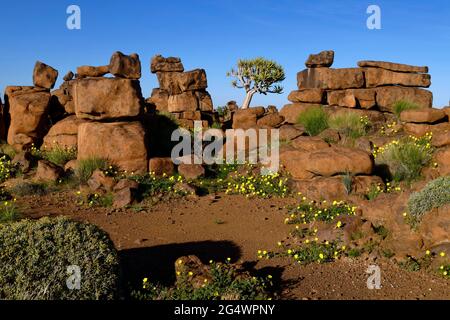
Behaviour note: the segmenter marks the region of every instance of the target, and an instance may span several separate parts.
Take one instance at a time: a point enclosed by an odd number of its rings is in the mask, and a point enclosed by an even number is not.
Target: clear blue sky
[[[215,105],[223,105],[229,100],[242,101],[244,94],[240,90],[232,88],[226,74],[239,58],[262,56],[276,60],[285,67],[287,77],[284,82],[285,92],[281,95],[256,96],[252,105],[274,104],[280,107],[287,103],[287,94],[296,88],[296,73],[304,68],[304,62],[308,54],[330,49],[336,50],[334,67],[354,67],[358,60],[372,59],[430,66],[435,107],[447,105],[450,98],[450,2],[446,0],[410,1],[382,0],[329,0],[173,0],[169,1],[153,0],[56,0],[22,1],[2,1],[0,25],[2,31],[0,49],[0,91],[8,85],[32,85],[32,69],[36,60],[44,61],[61,71],[58,86],[64,74],[80,65],[107,65],[111,54],[117,50],[127,53],[136,52],[140,54],[143,67],[142,87],[144,96],[149,96],[153,87],[157,87],[156,77],[149,70],[149,63],[152,56],[157,53],[181,57],[187,70],[200,67],[207,71],[210,92]],[[80,5],[82,12],[82,30],[71,30],[66,29],[66,8],[71,4]],[[380,5],[382,12],[382,30],[370,30],[366,28],[366,10],[369,4]]]

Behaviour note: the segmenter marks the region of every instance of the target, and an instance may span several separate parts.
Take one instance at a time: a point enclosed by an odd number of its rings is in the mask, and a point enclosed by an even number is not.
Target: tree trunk
[[[255,93],[255,91],[251,90],[247,92],[245,99],[242,106],[242,109],[248,109],[250,105],[252,98]]]

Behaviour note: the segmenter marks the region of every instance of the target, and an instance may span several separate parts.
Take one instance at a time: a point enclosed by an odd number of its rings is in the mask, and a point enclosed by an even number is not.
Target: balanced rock
[[[63,78],[64,81],[68,81],[73,80],[74,76],[75,76],[73,72],[71,71],[69,71]]]
[[[145,143],[145,132],[140,122],[114,122],[110,123],[90,122],[79,124],[78,131],[78,160],[93,158],[97,158],[108,159],[112,164],[116,165],[122,170],[137,173],[145,173],[148,169],[147,151]]]
[[[299,89],[310,88],[308,89],[316,88],[330,90],[335,90],[357,88],[362,88],[364,85],[364,74],[361,68],[344,68],[340,69],[320,68],[315,68],[311,69],[305,69],[297,74],[297,84]]]
[[[171,57],[165,58],[160,55],[157,55],[152,58],[151,63],[151,71],[152,73],[163,72],[183,72],[184,68],[180,58],[175,57]]]
[[[377,94],[376,97],[378,107],[382,111],[389,112],[393,112],[393,106],[399,101],[407,101],[411,103],[415,104],[422,108],[432,108],[433,95],[430,91],[418,88],[410,88],[394,86],[382,87],[376,89]]]
[[[316,103],[321,104],[324,100],[324,98],[325,90],[321,89],[303,89],[299,90],[296,90],[291,92],[288,97],[288,100],[294,103]]]
[[[171,95],[179,94],[187,91],[202,90],[207,89],[207,80],[206,73],[204,69],[196,69],[191,71],[185,72],[158,72],[157,76],[160,86],[160,88],[165,90]]]
[[[109,73],[109,65],[105,65],[107,66],[97,66],[99,67],[91,66],[81,66],[77,68],[77,78],[80,79],[88,77],[102,77],[107,74]]]
[[[306,67],[311,68],[325,67],[329,67],[333,64],[334,60],[334,51],[330,50],[326,51],[323,51],[317,54],[312,54],[310,55],[305,63]]]
[[[78,118],[85,119],[97,120],[114,119],[126,117],[134,117],[139,115],[142,111],[143,101],[140,85],[138,80],[133,80],[118,78],[89,78],[76,81],[73,90],[73,96],[76,114]]]
[[[47,134],[44,138],[43,147],[48,150],[52,149],[56,147],[67,149],[77,149],[77,144],[78,128],[80,124],[87,122],[83,119],[79,119],[73,115],[63,119],[52,126]]]
[[[123,54],[122,52],[117,51],[112,55],[109,66],[109,73],[110,73],[117,77],[129,79],[141,79],[141,63],[138,54],[134,53],[128,56]]]
[[[446,114],[442,110],[429,108],[430,109],[409,110],[403,111],[400,116],[400,120],[404,122],[419,123],[433,123],[441,120],[445,118]]]
[[[37,61],[34,68],[33,75],[33,80],[34,86],[43,88],[48,89],[52,89],[54,86],[56,82],[58,75],[58,71],[50,66],[47,65],[39,61]]]
[[[416,73],[428,73],[428,67],[424,66],[415,66],[403,64],[389,62],[379,61],[359,61],[358,66],[363,68],[366,67],[375,67],[397,72]]]
[[[429,87],[431,84],[431,79],[430,75],[426,74],[416,74],[412,73],[396,72],[379,68],[366,68],[364,72],[365,74],[366,83],[367,87],[376,87],[390,85],[399,85],[409,87]]]
[[[10,117],[10,124],[8,132],[8,144],[12,145],[17,150],[21,150],[25,148],[30,147],[32,143],[36,143],[43,138],[47,124],[47,119],[48,111],[51,95],[46,89],[34,87],[10,87],[6,87],[5,94],[8,100]]]

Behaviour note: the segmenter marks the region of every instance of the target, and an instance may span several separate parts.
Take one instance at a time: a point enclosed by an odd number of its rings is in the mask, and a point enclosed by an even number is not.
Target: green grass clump
[[[416,104],[405,100],[401,100],[396,102],[395,102],[393,106],[393,111],[397,118],[400,118],[400,114],[404,111],[409,110],[415,110],[421,108]]]
[[[53,149],[43,151],[42,153],[42,157],[46,160],[47,160],[55,164],[62,166],[64,165],[71,160],[75,160],[77,157],[77,150],[74,148],[63,148],[58,145],[57,145],[52,148]]]
[[[300,114],[297,121],[299,124],[303,125],[308,135],[312,136],[316,136],[329,127],[328,122],[328,114],[324,111],[322,107],[312,107]]]
[[[11,222],[18,220],[20,217],[20,213],[15,203],[15,199],[11,201],[4,201],[0,203],[0,223],[4,223]],[[0,277],[1,279],[1,274]]]
[[[367,134],[371,126],[370,120],[366,117],[362,117],[355,113],[351,112],[342,112],[344,113],[333,114],[328,120],[329,127],[336,130],[341,134],[352,139],[356,139],[363,136]]]
[[[423,215],[434,208],[438,208],[450,203],[450,176],[444,176],[429,182],[421,191],[413,193],[410,197],[408,201],[408,207],[409,213],[419,220],[423,217]]]
[[[77,167],[75,171],[75,175],[77,179],[78,179],[80,183],[86,183],[92,175],[94,171],[98,169],[103,170],[108,170],[109,166],[109,162],[105,159],[99,158],[88,158],[90,159],[86,159],[78,160],[77,165]]]

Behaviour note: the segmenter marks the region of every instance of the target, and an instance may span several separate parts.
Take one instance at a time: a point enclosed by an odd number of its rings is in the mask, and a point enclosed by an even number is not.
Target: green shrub
[[[396,118],[400,118],[401,111],[402,112],[408,110],[413,110],[421,108],[416,104],[408,101],[402,100],[401,100],[394,103],[393,108],[394,114],[398,117]]]
[[[44,159],[56,164],[62,166],[71,160],[73,160],[77,158],[77,150],[74,148],[63,148],[58,145],[57,145],[50,150],[47,150],[42,153]]]
[[[3,201],[0,205],[0,223],[3,223],[15,221],[19,219],[20,218],[20,214],[15,203],[15,199],[11,201]]]
[[[7,180],[15,175],[17,171],[17,166],[12,164],[11,160],[10,160],[9,156],[5,155],[4,155],[0,157],[0,183],[1,183]]]
[[[11,192],[15,195],[20,196],[24,196],[37,195],[42,196],[48,193],[49,186],[47,184],[38,182],[23,182],[18,184],[11,188]]]
[[[13,147],[5,142],[1,144],[0,145],[0,154],[2,154],[6,155],[11,159],[13,159],[16,154],[16,152]]]
[[[410,197],[408,203],[408,209],[410,214],[419,219],[427,212],[434,208],[438,208],[447,204],[450,203],[450,176],[444,176],[429,182],[421,191],[413,193]]]
[[[86,159],[78,160],[77,165],[77,167],[75,171],[75,174],[80,183],[86,183],[92,175],[92,174],[96,169],[107,170],[109,167],[108,161],[104,159],[98,158],[88,158],[90,159]]]
[[[297,122],[305,127],[306,132],[311,136],[315,136],[319,134],[323,131],[328,128],[328,114],[324,111],[322,107],[313,107],[303,112],[298,118]]]
[[[367,134],[371,124],[367,117],[362,117],[355,113],[351,112],[345,112],[341,113],[335,114],[328,119],[328,123],[331,128],[336,130],[340,133],[350,138],[355,139],[363,136]]]
[[[422,168],[429,164],[432,158],[433,152],[434,151],[431,145],[431,135],[428,134],[422,138],[418,138],[410,136],[399,140],[395,140],[384,146],[379,148],[375,148],[374,155],[377,165],[379,166],[383,165],[388,167],[391,179],[397,182],[400,181],[413,181],[420,177]]]
[[[119,265],[117,252],[112,242],[106,233],[94,225],[73,221],[61,217],[56,219],[44,218],[36,221],[24,220],[17,222],[0,225],[0,299],[13,300],[94,300],[112,299],[117,297],[118,287],[118,273]],[[69,273],[71,266],[78,266],[81,273],[80,289],[69,289],[67,284],[73,284],[73,272]]]

